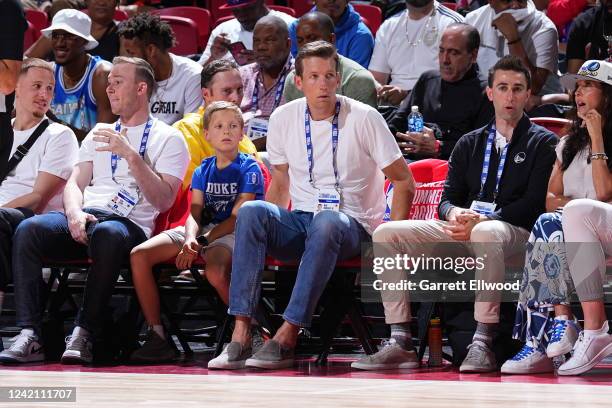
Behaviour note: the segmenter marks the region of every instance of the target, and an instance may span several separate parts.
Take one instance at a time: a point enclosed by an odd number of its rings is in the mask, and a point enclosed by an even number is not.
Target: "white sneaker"
[[[61,358],[61,364],[87,364],[91,363],[93,359],[92,348],[92,342],[88,337],[80,335],[74,335],[66,337],[66,349]]]
[[[600,331],[582,331],[579,336],[575,344],[572,356],[569,360],[559,367],[558,372],[559,375],[579,375],[591,369],[606,357],[612,353],[612,335],[608,334],[608,322],[606,321]]]
[[[548,345],[546,351],[547,356],[551,358],[569,353],[572,350],[581,329],[577,322],[573,320],[561,319],[554,318],[551,337]]]
[[[0,353],[0,361],[6,363],[23,363],[44,361],[45,357],[42,346],[38,340],[38,336],[28,333],[22,332],[13,338],[14,342],[9,349],[5,350]]]
[[[542,348],[534,341],[528,341],[523,347],[515,356],[508,360],[501,366],[501,374],[527,374],[548,373],[554,371],[553,360],[546,355]]]

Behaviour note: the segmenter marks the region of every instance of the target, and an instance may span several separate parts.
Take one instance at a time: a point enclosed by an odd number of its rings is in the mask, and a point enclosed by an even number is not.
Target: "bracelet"
[[[590,155],[590,159],[593,160],[608,160],[608,155],[607,157],[606,153],[593,153]]]
[[[521,41],[520,37],[515,40],[507,42],[508,45],[512,45],[517,43]]]

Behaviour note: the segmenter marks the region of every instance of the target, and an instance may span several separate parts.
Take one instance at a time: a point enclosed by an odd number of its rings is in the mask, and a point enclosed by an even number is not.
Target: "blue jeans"
[[[132,248],[145,241],[146,237],[142,229],[127,218],[117,216],[107,211],[85,208],[85,212],[92,214],[98,219],[98,223],[88,224],[87,230],[88,242],[87,246],[73,240],[70,233],[66,216],[60,212],[52,212],[27,219],[18,226],[13,239],[13,279],[15,288],[16,318],[18,327],[31,327],[39,331],[42,322],[44,286],[42,274],[43,261],[65,261],[92,258],[92,264],[88,273],[83,301],[75,323],[96,335],[101,327],[106,309],[122,266],[129,264],[129,256]]]
[[[267,253],[281,261],[291,261],[300,260],[296,282],[283,317],[287,322],[303,327],[309,327],[315,307],[334,270],[336,262],[358,256],[361,251],[361,243],[372,239],[363,227],[353,218],[341,213],[330,211],[323,211],[313,217],[313,213],[298,211],[291,212],[265,201],[249,201],[240,208],[237,219],[235,233],[236,238],[234,251],[230,289],[229,313],[236,316],[254,317],[260,297],[262,273]]]

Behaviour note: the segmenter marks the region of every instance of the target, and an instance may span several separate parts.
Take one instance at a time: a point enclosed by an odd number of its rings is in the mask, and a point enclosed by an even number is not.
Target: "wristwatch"
[[[197,237],[196,240],[198,244],[204,247],[207,247],[209,244],[208,239],[203,235],[201,235]]]

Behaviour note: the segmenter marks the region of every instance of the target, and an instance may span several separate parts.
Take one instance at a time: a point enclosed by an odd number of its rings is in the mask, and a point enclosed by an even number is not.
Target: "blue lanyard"
[[[146,123],[140,145],[139,152],[140,156],[144,159],[146,148],[147,143],[152,125],[153,121],[153,117],[149,117]],[[118,161],[121,158],[117,155],[113,153],[111,155],[111,168],[112,178],[116,183],[115,177]],[[121,128],[121,124],[118,119],[115,126],[115,131],[120,132]]]
[[[280,77],[277,83],[273,108],[274,111],[280,104],[288,71],[289,70],[285,67],[281,73]],[[256,79],[255,83],[252,96],[252,105],[251,110],[255,113],[258,109],[259,95],[259,89],[258,82]],[[261,80],[262,84],[263,86],[263,80]]]
[[[486,147],[481,176],[481,189],[479,195],[479,200],[484,199],[484,188],[488,177],[492,148],[496,135],[496,129],[495,125],[492,125],[490,130]],[[496,201],[499,190],[500,183],[504,168],[509,143],[508,142],[502,150],[496,177],[496,182],[493,200]]]
[[[337,151],[339,131],[339,114],[341,105],[339,99],[336,103],[335,112],[332,122],[332,143],[333,167],[335,178],[335,187],[337,191],[339,187],[339,180],[337,164]],[[306,106],[305,113],[305,124],[306,144],[309,168],[309,181],[313,188],[316,188],[313,179],[313,169],[314,165],[313,160],[313,151],[311,131],[310,120],[310,112],[307,104]]]

